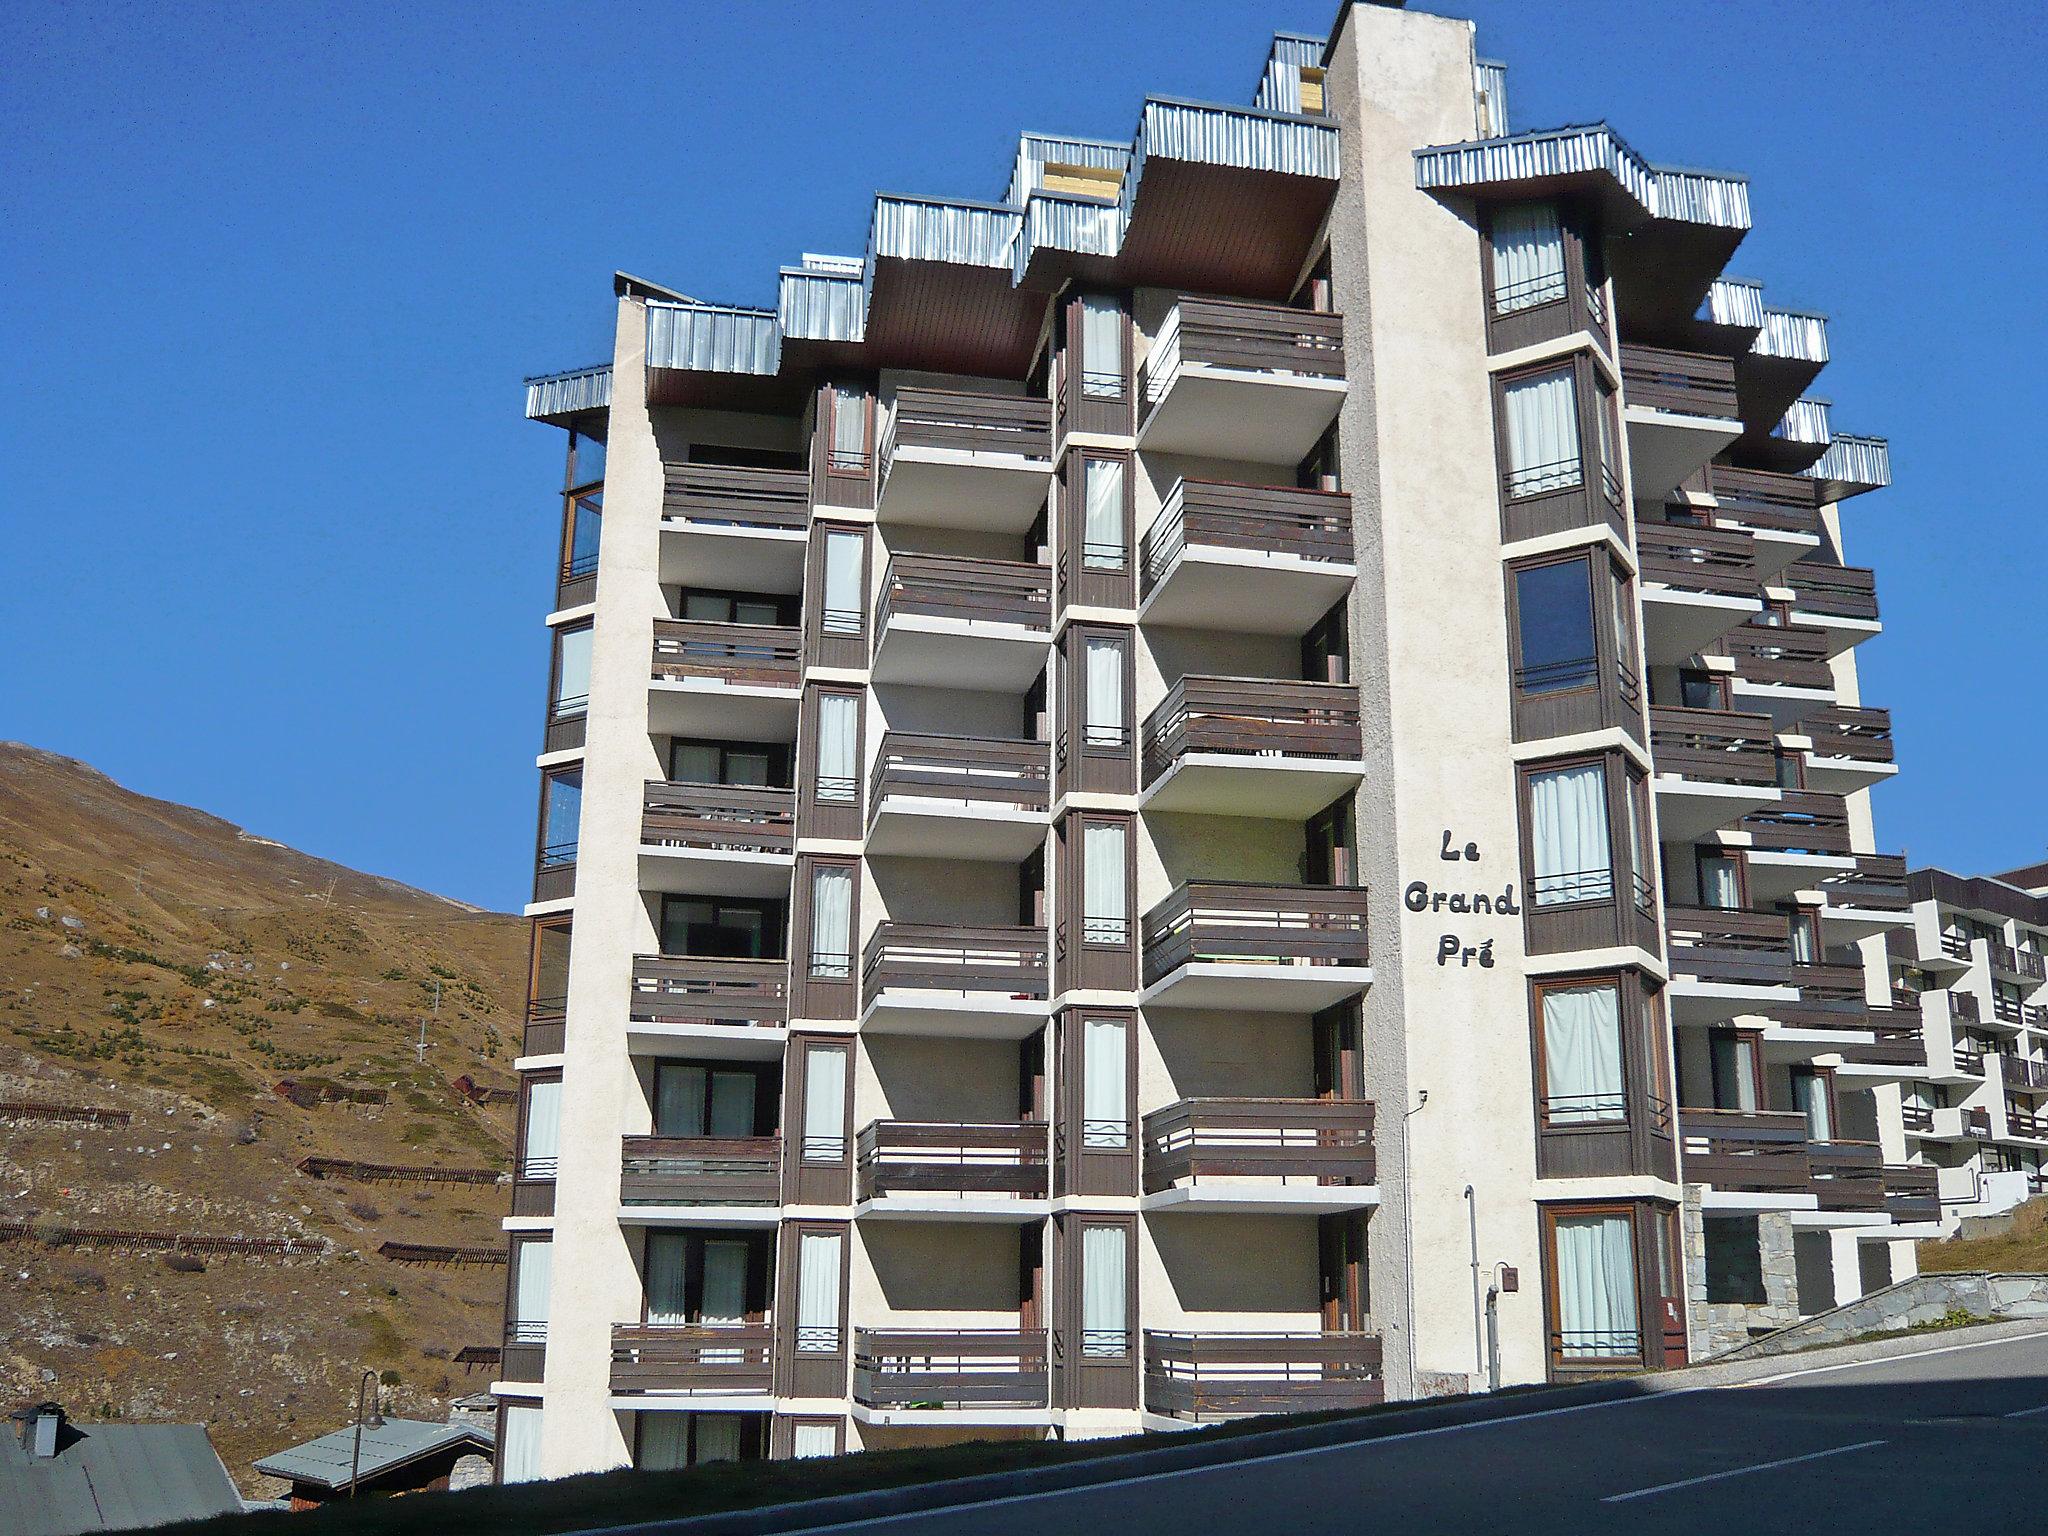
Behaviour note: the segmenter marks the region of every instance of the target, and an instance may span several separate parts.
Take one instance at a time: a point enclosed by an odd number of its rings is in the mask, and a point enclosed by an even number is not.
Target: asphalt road
[[[1653,1394],[1612,1403],[1273,1456],[1192,1471],[811,1529],[891,1536],[1061,1532],[1084,1536],[1279,1536],[1283,1533],[1461,1533],[1705,1532],[1757,1536],[1772,1532],[1997,1536],[2036,1529],[2044,1505],[2041,1470],[2048,1461],[2048,1330],[2030,1337],[1948,1347],[1931,1340],[1929,1353],[1844,1367],[1800,1370],[1739,1387]]]

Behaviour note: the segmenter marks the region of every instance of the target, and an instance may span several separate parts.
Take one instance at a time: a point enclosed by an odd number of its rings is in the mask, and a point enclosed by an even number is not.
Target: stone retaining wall
[[[2015,1319],[2048,1318],[2048,1275],[1968,1272],[1920,1274],[1713,1357],[1732,1361],[1771,1356],[1932,1323],[1958,1311],[1980,1318]]]

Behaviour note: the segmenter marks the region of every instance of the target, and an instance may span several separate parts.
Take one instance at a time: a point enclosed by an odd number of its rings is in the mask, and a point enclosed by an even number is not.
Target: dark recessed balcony
[[[888,921],[878,924],[863,952],[862,991],[867,1027],[880,1033],[937,1034],[1022,1040],[1045,1022],[1048,992],[1047,935],[1044,927],[948,925]]]
[[[1050,746],[1046,741],[890,732],[884,734],[871,776],[867,851],[871,856],[892,854],[1016,862],[1043,845],[1048,827]]]
[[[862,1408],[940,1414],[947,1411],[1002,1409],[1046,1411],[1049,1401],[1048,1337],[1045,1329],[983,1330],[856,1328],[854,1337],[853,1398]]]
[[[890,556],[876,613],[877,647],[872,668],[875,682],[1020,692],[1043,675],[1050,649],[1052,569],[1036,563],[900,553]]]
[[[1644,522],[1637,525],[1636,543],[1640,566],[1645,649],[1651,665],[1678,665],[1757,614],[1761,605],[1754,539],[1746,533],[1682,525]]]
[[[864,1203],[878,1202],[886,1209],[865,1214],[954,1215],[967,1219],[1035,1219],[1045,1213],[1040,1203],[1048,1196],[1048,1125],[1043,1121],[973,1124],[886,1120],[872,1122],[860,1132],[857,1145],[858,1198]]]
[[[1303,820],[1357,787],[1364,774],[1358,695],[1356,685],[1269,679],[1190,676],[1179,680],[1142,725],[1142,759],[1147,809]]]
[[[664,465],[665,488],[660,539],[659,578],[664,585],[690,585],[754,592],[794,592],[800,587],[811,513],[810,476],[803,469],[780,469],[685,463]]]
[[[1377,1334],[1335,1332],[1301,1334],[1144,1331],[1144,1404],[1148,1413],[1195,1422],[1252,1414],[1370,1407],[1383,1401],[1382,1344]]]
[[[640,886],[647,891],[764,896],[787,894],[793,860],[794,834],[794,791],[766,786],[712,785],[655,781],[645,786],[639,856]]]
[[[1280,306],[1191,297],[1180,300],[1161,327],[1140,373],[1141,413],[1140,446],[1149,452],[1196,455],[1232,461],[1294,465],[1307,455],[1335,417],[1346,388],[1343,318],[1339,315]]]
[[[615,1395],[663,1394],[714,1397],[769,1394],[773,1386],[773,1327],[764,1323],[740,1325],[615,1325],[612,1331],[610,1390]]]
[[[780,740],[793,733],[800,681],[800,633],[796,627],[663,619],[655,621],[651,658],[650,727],[655,733],[714,739],[732,736]]]
[[[1148,624],[1300,636],[1347,596],[1355,571],[1350,497],[1336,492],[1185,479],[1173,485],[1141,545],[1141,619]]]
[[[1372,982],[1367,939],[1367,891],[1358,887],[1195,881],[1183,885],[1144,916],[1142,925],[1145,1001],[1158,1006],[1311,1012],[1357,995]]]
[[[643,955],[635,957],[629,1015],[633,1023],[653,1026],[782,1024],[788,1016],[786,959]]]
[[[620,1200],[622,1207],[645,1208],[745,1207],[762,1209],[770,1222],[780,1198],[781,1143],[779,1137],[669,1137],[652,1135],[623,1137]],[[621,1215],[632,1220],[636,1213],[628,1210]]]
[[[1636,498],[1651,499],[1663,496],[1692,475],[1741,435],[1733,360],[1712,355],[1625,344],[1620,349],[1632,489]]]
[[[1183,1100],[1143,1116],[1143,1186],[1148,1207],[1186,1206],[1276,1212],[1325,1212],[1377,1205],[1373,1103],[1354,1099],[1199,1098]]]
[[[1029,529],[1045,501],[1052,477],[1050,401],[1044,398],[905,386],[885,406],[888,415],[881,434],[881,482],[876,516],[882,523],[904,523],[1015,534]]]

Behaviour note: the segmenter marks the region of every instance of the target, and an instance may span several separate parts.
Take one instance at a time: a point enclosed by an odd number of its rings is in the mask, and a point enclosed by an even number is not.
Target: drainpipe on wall
[[[1402,1114],[1402,1194],[1404,1253],[1404,1281],[1407,1314],[1404,1322],[1408,1360],[1410,1390],[1415,1391],[1418,1369],[1415,1316],[1415,1288],[1413,1266],[1412,1144],[1407,1123],[1425,1107],[1429,1096],[1427,1089],[1420,1089],[1417,1104]]]
[[[1481,1268],[1476,1223],[1476,1196],[1474,1186],[1468,1183],[1463,1192],[1468,1208],[1468,1222],[1470,1246],[1470,1261],[1475,1333],[1475,1367],[1473,1375],[1475,1380],[1486,1371],[1487,1359],[1484,1330],[1485,1322],[1481,1298],[1482,1293],[1480,1272]]]

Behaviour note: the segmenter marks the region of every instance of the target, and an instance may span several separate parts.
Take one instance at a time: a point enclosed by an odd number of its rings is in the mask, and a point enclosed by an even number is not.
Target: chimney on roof
[[[47,1401],[18,1412],[15,1416],[22,1424],[22,1442],[29,1455],[36,1459],[51,1459],[57,1454],[60,1432],[65,1421],[64,1409],[59,1404]]]

